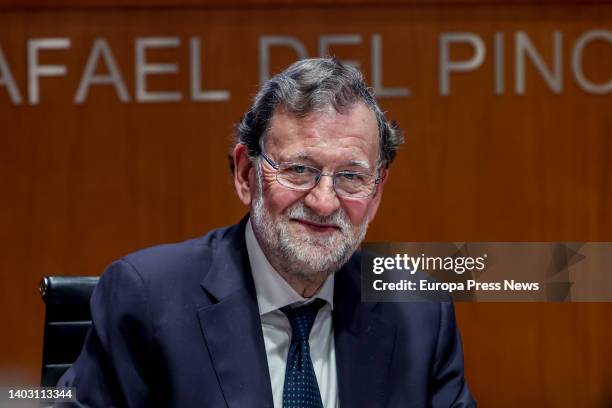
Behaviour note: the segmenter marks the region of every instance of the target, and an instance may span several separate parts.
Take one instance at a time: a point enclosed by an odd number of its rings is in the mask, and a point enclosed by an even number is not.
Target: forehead
[[[341,163],[349,161],[366,161],[373,165],[378,158],[379,149],[378,134],[378,125],[374,114],[364,103],[357,103],[343,113],[338,113],[333,108],[320,112],[313,112],[304,117],[296,117],[291,114],[281,107],[273,115],[265,141],[265,147],[268,152],[276,155],[277,160],[286,160],[300,156],[308,156],[322,164]]]

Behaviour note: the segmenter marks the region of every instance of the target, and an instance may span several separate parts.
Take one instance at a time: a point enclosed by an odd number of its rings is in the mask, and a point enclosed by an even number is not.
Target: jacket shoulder
[[[131,266],[141,277],[143,281],[151,284],[168,282],[174,280],[184,280],[196,279],[198,284],[204,278],[209,268],[214,252],[225,245],[240,245],[240,240],[244,240],[244,234],[240,224],[212,230],[203,236],[176,243],[163,244],[138,250],[125,256],[120,260]]]

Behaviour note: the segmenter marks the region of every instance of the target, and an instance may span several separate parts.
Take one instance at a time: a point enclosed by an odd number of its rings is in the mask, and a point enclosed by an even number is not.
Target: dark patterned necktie
[[[287,316],[292,328],[291,342],[288,354],[283,394],[283,408],[323,408],[322,401],[310,354],[309,337],[311,330],[319,310],[326,302],[320,299],[316,299],[307,305],[295,308],[285,307],[280,310]]]

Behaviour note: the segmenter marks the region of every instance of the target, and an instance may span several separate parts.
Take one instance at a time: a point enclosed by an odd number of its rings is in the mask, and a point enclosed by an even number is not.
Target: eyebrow
[[[368,162],[367,161],[357,160],[352,160],[348,162],[349,167],[350,166],[361,167],[367,170],[370,170],[370,167]]]
[[[303,160],[314,161],[314,159],[308,154],[304,152],[299,152],[295,154],[288,157],[288,160],[297,160],[295,159]]]
[[[368,162],[363,160],[350,160],[339,167],[348,166],[359,167],[365,170],[370,171],[370,166]],[[313,157],[305,152],[299,152],[292,155],[287,158],[287,161],[297,160],[301,160],[313,162],[316,162]]]

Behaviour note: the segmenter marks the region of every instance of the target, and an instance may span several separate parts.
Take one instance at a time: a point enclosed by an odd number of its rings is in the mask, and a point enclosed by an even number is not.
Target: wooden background
[[[4,87],[0,85],[0,328],[0,385],[38,383],[44,310],[36,289],[43,275],[96,275],[122,254],[157,243],[182,240],[238,220],[245,211],[234,194],[226,164],[233,123],[240,117],[258,86],[257,38],[261,35],[294,35],[316,56],[318,35],[359,33],[364,39],[361,45],[333,47],[339,58],[360,60],[366,77],[371,77],[370,36],[377,32],[383,37],[384,86],[409,86],[412,97],[381,100],[383,107],[406,130],[407,142],[393,166],[380,212],[368,235],[368,240],[401,241],[612,241],[612,94],[591,95],[578,88],[571,72],[570,57],[573,43],[585,30],[612,29],[612,4],[608,2],[514,1],[359,1],[321,0],[314,3],[266,0],[200,1],[138,0],[112,2],[65,0],[57,7],[45,0],[1,0],[0,5],[0,44],[23,97],[27,97],[27,39],[39,37],[70,37],[70,50],[41,52],[41,63],[67,65],[68,76],[41,79],[41,104],[12,105]],[[457,313],[464,340],[467,376],[476,397],[483,407],[612,407],[612,304],[457,304]],[[134,103],[134,38],[145,36],[177,36],[182,40],[179,48],[149,51],[151,61],[178,63],[181,72],[150,79],[151,89],[177,89],[188,95],[188,37],[197,36],[202,40],[204,87],[231,91],[229,102]],[[438,95],[438,38],[441,32],[472,31],[484,39],[488,55],[481,69],[452,76],[452,95]],[[525,31],[548,64],[552,59],[552,32],[563,32],[563,93],[553,94],[528,60],[525,95],[514,93],[514,33]],[[93,86],[84,105],[72,103],[94,37],[107,38],[133,101],[121,104],[111,86]],[[599,41],[585,48],[584,69],[591,81],[602,83],[612,77],[612,45]],[[506,36],[506,94],[493,94],[492,44],[494,31]],[[294,60],[294,53],[274,49],[271,68],[276,71]],[[471,49],[457,45],[452,58],[469,58]]]

